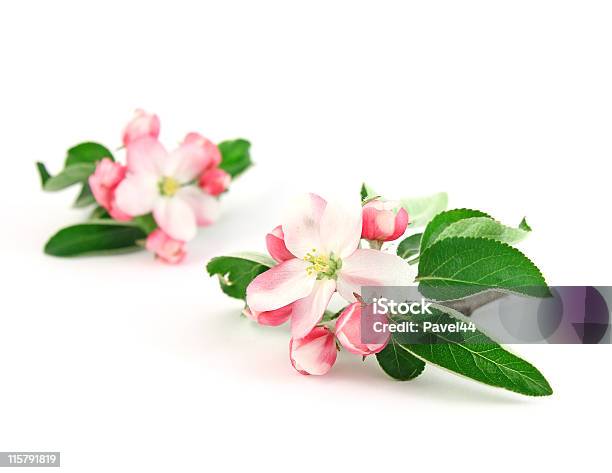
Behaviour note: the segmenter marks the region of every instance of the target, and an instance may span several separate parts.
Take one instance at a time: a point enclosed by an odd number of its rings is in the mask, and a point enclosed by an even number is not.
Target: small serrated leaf
[[[458,209],[454,209],[442,212],[435,216],[429,223],[423,233],[423,236],[421,240],[421,247],[420,251],[422,252],[434,243],[440,234],[450,225],[463,219],[475,217],[489,217],[489,215],[483,212],[477,210],[462,208]]]
[[[490,289],[496,289],[538,297],[547,297],[551,294],[539,269],[519,250],[499,241],[482,238],[453,237],[439,240],[420,254],[419,273],[416,279],[419,283],[419,289],[424,296],[436,300],[449,300],[460,299]]]
[[[408,259],[418,254],[419,252],[421,240],[423,233],[418,233],[410,236],[404,239],[398,246],[396,251],[397,255],[404,259]]]
[[[231,297],[245,300],[247,287],[255,277],[271,268],[277,263],[265,254],[251,253],[242,253],[233,255],[216,257],[210,260],[206,267],[210,276],[217,275],[222,291]]]
[[[398,343],[393,335],[387,345],[382,351],[375,355],[380,366],[386,374],[395,379],[403,381],[414,379],[420,375],[425,368],[425,363],[420,359],[416,357],[405,347]]]

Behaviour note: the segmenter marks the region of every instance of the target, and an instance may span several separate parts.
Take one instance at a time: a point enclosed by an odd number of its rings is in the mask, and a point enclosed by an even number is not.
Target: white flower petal
[[[361,286],[404,286],[412,284],[416,275],[416,269],[397,255],[371,249],[358,249],[349,257],[343,260],[341,269],[338,275],[337,285],[339,294],[348,301],[352,303],[356,300],[353,293],[361,294]]]

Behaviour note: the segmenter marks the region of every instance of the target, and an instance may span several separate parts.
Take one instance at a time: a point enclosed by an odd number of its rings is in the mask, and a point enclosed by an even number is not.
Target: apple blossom
[[[383,350],[389,340],[390,332],[376,333],[372,330],[367,333],[373,343],[364,343],[363,329],[363,314],[361,302],[355,302],[345,308],[336,321],[335,334],[342,346],[352,353],[365,356],[377,353]],[[372,322],[376,321],[387,322],[385,315],[371,315]]]
[[[290,253],[285,244],[283,231],[281,226],[279,225],[266,235],[266,244],[268,251],[272,258],[278,262],[282,262],[296,257]]]
[[[198,177],[211,163],[214,157],[206,153],[204,149],[192,141],[183,142],[175,151],[168,153],[155,138],[143,137],[128,144],[126,148],[128,172],[116,191],[117,206],[125,213],[135,216],[143,215],[153,212],[153,216],[159,227],[175,240],[187,241],[195,237],[197,225],[206,225],[212,223],[218,215],[218,202],[216,198],[203,192],[195,183]]]
[[[203,153],[209,156],[210,161],[206,169],[217,167],[221,163],[222,159],[221,153],[219,149],[216,144],[199,134],[200,133],[192,132],[187,134],[183,142],[185,144],[191,144],[196,146],[201,149]]]
[[[230,184],[231,180],[231,176],[226,172],[219,168],[215,167],[203,172],[199,179],[199,186],[202,190],[211,195],[217,196],[226,191]]]
[[[160,121],[157,115],[148,113],[141,109],[137,109],[133,117],[124,130],[123,135],[123,145],[126,146],[131,142],[132,142],[143,137],[147,137],[158,138],[160,131]]]
[[[304,338],[321,319],[332,296],[336,291],[349,302],[355,302],[355,293],[360,293],[361,286],[406,285],[412,283],[416,272],[406,261],[395,255],[371,249],[359,249],[362,228],[361,207],[357,201],[354,206],[346,207],[334,202],[328,203],[316,194],[307,194],[294,202],[283,220],[282,227],[286,247],[295,257],[282,262],[257,276],[247,287],[247,304],[253,310],[260,312],[274,310],[292,303],[291,330],[293,338]]]
[[[327,327],[315,327],[302,338],[292,338],[289,345],[290,359],[293,367],[300,373],[306,375],[323,375],[327,373],[336,361],[337,351],[334,334]]]
[[[184,250],[185,243],[184,241],[176,240],[167,235],[162,229],[156,229],[148,235],[145,246],[148,251],[155,253],[158,258],[163,261],[170,264],[176,264],[181,262],[186,255],[185,248]]]
[[[363,220],[362,231],[362,238],[373,241],[393,241],[403,235],[407,227],[409,218],[406,210],[397,201],[384,201],[379,199],[375,199],[363,205],[363,211],[362,216]]]
[[[97,165],[94,173],[89,176],[88,181],[92,193],[98,204],[106,210],[112,218],[121,221],[129,221],[132,217],[118,208],[116,204],[115,191],[125,177],[127,169],[125,166],[113,161],[109,158],[103,158]]]
[[[275,310],[262,312],[258,312],[251,310],[248,306],[243,310],[243,314],[248,318],[262,325],[273,326],[277,326],[283,324],[291,317],[292,305],[288,305]]]

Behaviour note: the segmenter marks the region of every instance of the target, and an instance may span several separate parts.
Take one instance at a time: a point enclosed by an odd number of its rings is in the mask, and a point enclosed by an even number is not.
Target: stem
[[[441,304],[462,313],[466,316],[470,316],[474,311],[483,306],[507,296],[509,294],[493,290],[489,290],[463,299],[452,301],[443,302]]]
[[[372,240],[368,240],[369,244],[371,249],[380,250],[381,250],[382,247],[384,242],[382,241]]]

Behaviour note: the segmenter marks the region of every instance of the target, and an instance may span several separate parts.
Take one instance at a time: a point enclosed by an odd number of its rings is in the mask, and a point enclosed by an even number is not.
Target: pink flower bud
[[[293,366],[299,373],[306,375],[322,375],[327,373],[336,361],[337,352],[334,334],[328,329],[324,327],[314,327],[305,337],[296,339],[292,338],[290,342],[290,359]]]
[[[400,237],[405,231],[407,227],[409,218],[406,210],[400,206],[399,202],[393,201],[384,201],[376,199],[364,205],[362,213],[362,237],[368,240],[385,241],[393,241]]]
[[[107,210],[113,219],[124,221],[131,220],[132,217],[118,209],[116,205],[115,194],[116,189],[126,176],[127,167],[113,161],[109,158],[103,158],[97,165],[94,173],[90,175],[88,181],[93,195],[99,205]]]
[[[360,302],[355,302],[348,306],[337,319],[335,333],[342,346],[352,353],[365,356],[377,353],[383,350],[388,342],[390,335],[387,331],[381,332],[377,332],[375,322],[381,322],[381,327],[386,325],[387,321],[386,317],[379,315],[371,315],[364,319],[362,317],[362,308]]]
[[[215,167],[206,171],[200,176],[199,183],[199,187],[205,192],[213,196],[217,196],[224,192],[228,188],[231,181],[231,176],[223,170]]]
[[[283,324],[290,318],[292,311],[292,304],[270,311],[260,312],[252,310],[248,306],[243,310],[243,314],[248,318],[262,325],[271,326],[277,326]]]
[[[148,113],[141,109],[137,109],[131,121],[127,125],[123,133],[123,143],[125,147],[130,143],[140,138],[149,136],[155,138],[159,137],[160,129],[160,121],[157,115]]]
[[[201,149],[206,157],[208,162],[206,168],[207,169],[217,167],[221,163],[222,157],[219,148],[211,141],[199,134],[199,133],[192,132],[187,134],[183,142],[185,144],[195,145]]]
[[[279,225],[266,235],[266,243],[269,254],[271,255],[273,259],[280,263],[281,262],[291,259],[296,257],[286,248],[284,240],[284,234],[281,226]]]
[[[155,253],[158,258],[167,263],[172,264],[180,263],[184,258],[186,254],[185,249],[184,251],[185,242],[173,239],[162,230],[161,229],[157,229],[148,235],[146,242],[146,249],[151,252]]]

